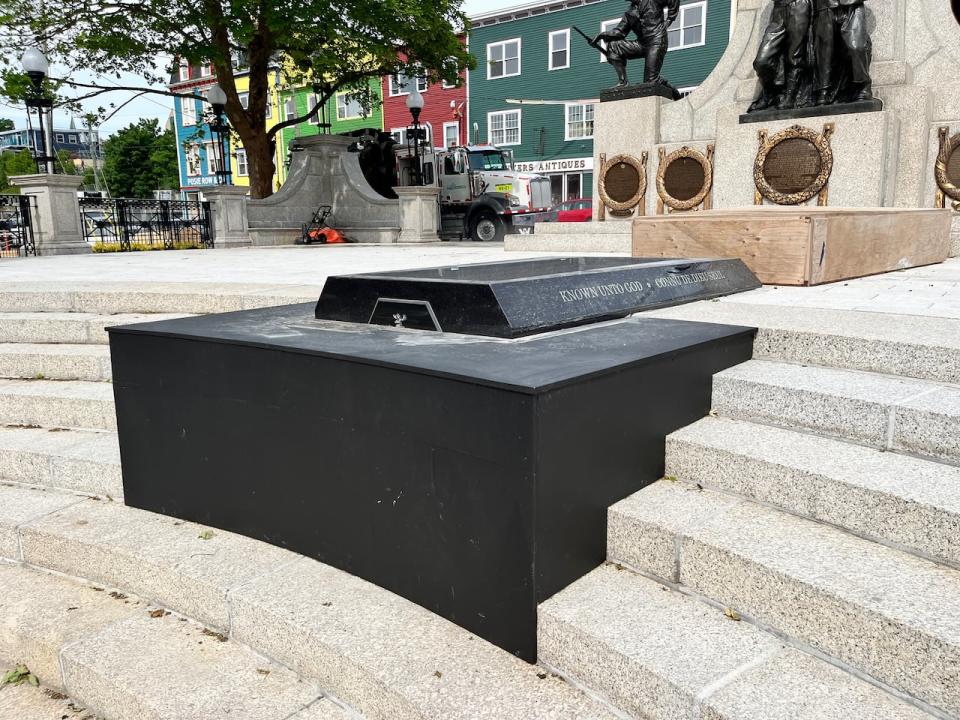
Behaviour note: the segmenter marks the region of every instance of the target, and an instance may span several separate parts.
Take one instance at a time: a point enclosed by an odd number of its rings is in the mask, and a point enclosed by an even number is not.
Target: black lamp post
[[[46,133],[44,129],[43,117],[47,109],[51,109],[53,105],[52,99],[45,96],[42,85],[48,71],[49,65],[44,55],[36,48],[31,47],[26,50],[21,59],[22,68],[29,78],[32,84],[32,91],[25,100],[28,112],[32,109],[36,110],[39,124],[40,148],[35,151],[35,159],[39,173],[51,173],[53,158],[48,149]]]
[[[417,87],[417,81],[414,77],[407,82],[411,82],[413,86],[406,100],[406,105],[410,112],[413,120],[413,149],[415,161],[414,168],[414,185],[419,186],[423,184],[421,156],[420,155],[419,142],[421,138],[421,130],[419,122],[420,114],[424,104],[424,100]]]
[[[224,110],[227,99],[225,93],[218,84],[214,84],[207,93],[207,98],[211,105],[213,112],[213,121],[209,125],[214,137],[214,149],[217,169],[216,173],[217,185],[231,185],[231,172],[228,159],[228,151],[225,145],[228,139],[229,127],[224,114]]]

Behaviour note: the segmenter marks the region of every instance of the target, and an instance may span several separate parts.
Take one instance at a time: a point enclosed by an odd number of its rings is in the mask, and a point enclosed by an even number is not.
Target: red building
[[[383,78],[383,119],[385,131],[392,133],[399,143],[406,143],[406,128],[412,124],[411,114],[406,105],[406,101],[413,83],[417,83],[417,88],[422,95],[424,104],[420,117],[420,124],[427,129],[429,141],[436,147],[444,148],[453,145],[467,144],[469,131],[466,125],[466,104],[467,100],[466,77],[464,72],[455,86],[442,83],[428,84],[424,78],[390,77]]]

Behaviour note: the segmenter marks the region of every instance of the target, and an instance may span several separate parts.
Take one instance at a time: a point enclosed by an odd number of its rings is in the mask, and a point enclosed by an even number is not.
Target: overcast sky
[[[132,101],[119,110],[101,126],[101,137],[105,138],[117,130],[136,122],[141,118],[156,118],[162,126],[167,120],[173,105],[173,98],[160,95],[147,94]],[[463,10],[469,15],[526,3],[531,0],[464,0]],[[124,85],[141,87],[143,83],[139,76],[121,73],[121,78],[112,77],[106,78],[84,73],[76,76],[77,82],[89,82],[104,85]],[[109,108],[109,102],[119,105],[130,99],[130,92],[117,91],[86,102],[86,107],[93,110],[100,106]],[[17,128],[25,127],[26,123],[24,108],[13,108],[7,105],[0,105],[0,116],[13,119]],[[56,110],[54,124],[57,128],[69,126],[70,115]],[[52,67],[51,76],[57,76],[57,68]],[[81,127],[81,118],[76,118],[77,126]]]

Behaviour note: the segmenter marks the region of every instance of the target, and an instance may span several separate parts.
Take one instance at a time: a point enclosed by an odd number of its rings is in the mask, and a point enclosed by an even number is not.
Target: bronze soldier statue
[[[872,46],[867,27],[863,0],[814,0],[814,48],[817,72],[817,105],[824,105],[836,102],[853,102],[873,99],[871,79],[869,73]],[[846,53],[836,53],[838,36]],[[846,86],[843,93],[839,87],[842,82]],[[845,70],[850,72],[845,76]]]
[[[630,0],[630,7],[613,30],[599,33],[592,41],[591,45],[598,45],[601,40],[607,41],[606,55],[609,62],[614,68],[618,77],[618,88],[628,84],[626,69],[627,60],[641,58],[645,59],[643,83],[663,82],[660,73],[668,45],[667,29],[675,20],[679,12],[679,0]],[[636,35],[637,40],[626,39],[631,31]],[[668,11],[664,20],[664,8]]]
[[[779,109],[794,108],[802,77],[807,49],[807,37],[811,22],[811,0],[774,0],[774,6],[755,58],[753,65],[761,84],[761,94],[749,108],[748,112],[769,108],[776,103]]]

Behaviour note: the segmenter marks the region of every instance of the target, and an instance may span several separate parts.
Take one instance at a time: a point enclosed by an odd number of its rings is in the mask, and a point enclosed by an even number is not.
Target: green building
[[[324,108],[312,119],[281,130],[278,138],[279,156],[285,160],[278,169],[279,183],[285,182],[289,163],[289,149],[291,142],[300,137],[306,137],[324,132],[339,134],[367,128],[383,129],[382,94],[382,82],[380,78],[372,78],[368,84],[370,99],[367,103],[362,102],[355,91],[338,93],[328,100]],[[317,98],[310,86],[281,89],[279,103],[282,121],[288,118],[303,116],[315,107]],[[323,127],[324,122],[331,124],[328,130]]]
[[[489,142],[512,150],[519,169],[551,176],[553,201],[591,196],[593,183],[593,109],[601,90],[616,83],[616,74],[599,51],[591,46],[573,29],[574,25],[591,37],[602,30],[614,27],[629,5],[622,0],[563,0],[559,2],[539,2],[473,16],[469,47],[476,60],[476,68],[468,73],[468,125],[471,141]],[[668,33],[669,47],[661,73],[683,93],[691,92],[707,77],[725,51],[731,32],[731,0],[682,1],[680,14]],[[630,82],[642,81],[643,60],[627,63]]]

